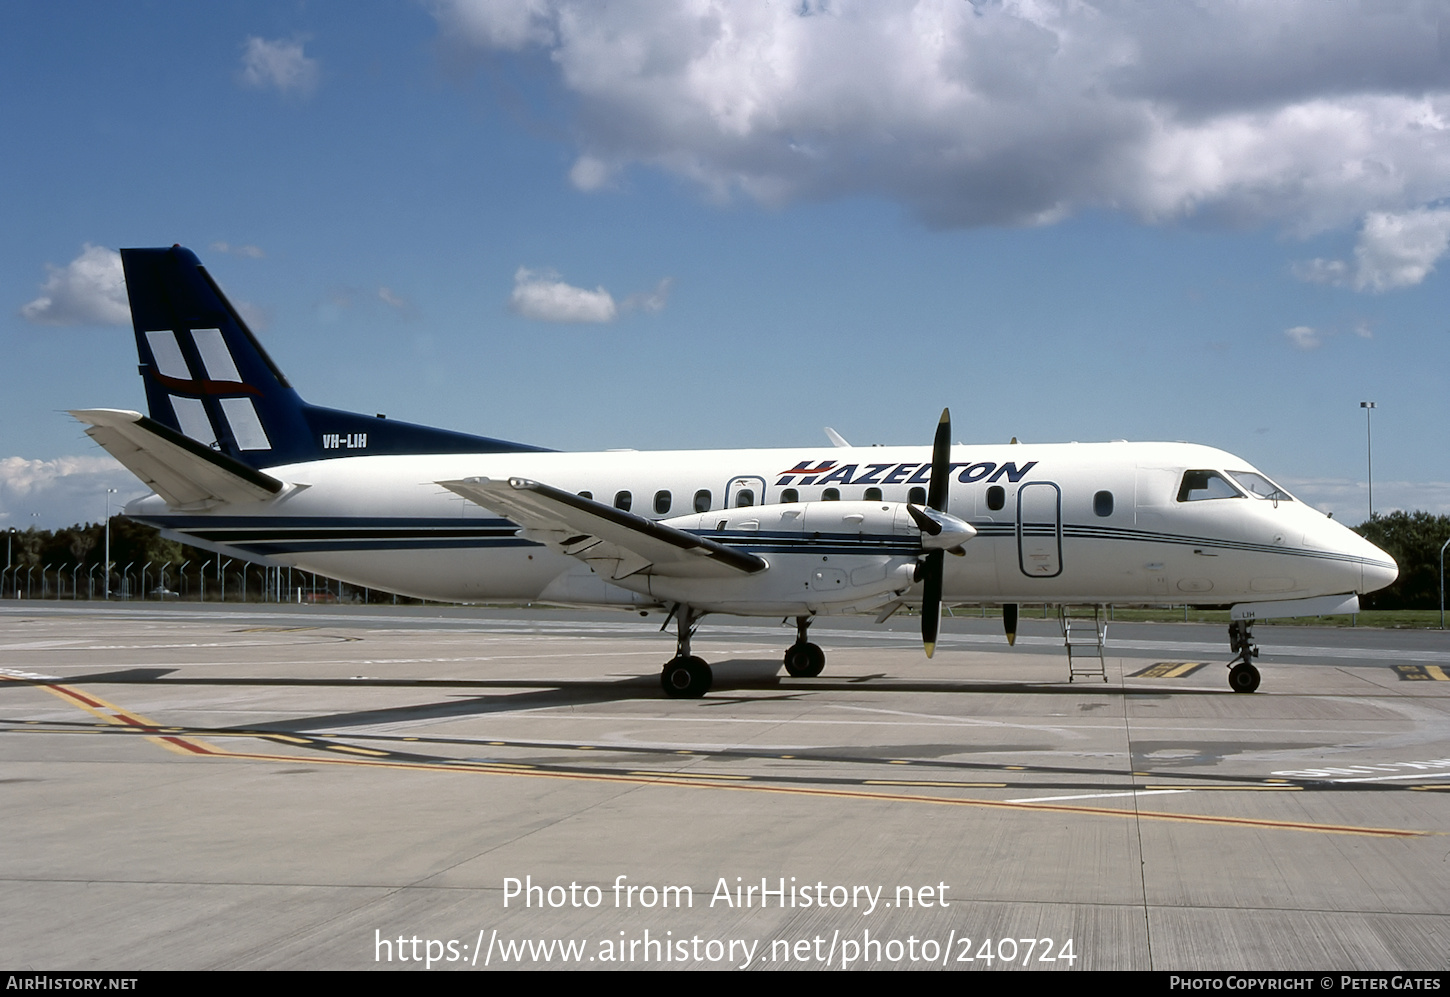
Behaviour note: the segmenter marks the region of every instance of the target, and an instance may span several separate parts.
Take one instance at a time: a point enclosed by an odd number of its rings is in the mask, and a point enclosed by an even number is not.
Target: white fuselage
[[[899,597],[911,602],[921,589],[894,596],[876,577],[877,568],[897,579],[915,557],[860,554],[811,546],[815,503],[924,502],[912,489],[925,489],[931,454],[923,447],[803,448],[782,450],[353,456],[266,468],[290,487],[271,499],[188,512],[168,508],[155,494],[131,503],[125,512],[192,544],[250,560],[295,566],[360,585],[431,599],[465,602],[547,602],[628,606],[668,601],[638,581],[601,578],[576,559],[516,536],[516,526],[436,483],[472,477],[532,479],[612,505],[626,491],[633,514],[707,532],[767,558],[825,560],[849,590],[861,578],[860,598],[807,590],[790,605],[752,581],[702,609],[764,615],[858,610]],[[1393,581],[1398,569],[1385,553],[1302,502],[1240,494],[1180,501],[1182,482],[1187,471],[1252,472],[1251,464],[1220,450],[1190,444],[1104,443],[1094,444],[954,446],[947,512],[972,525],[978,533],[946,562],[942,597],[949,603],[1230,603],[1296,599],[1373,590]]]

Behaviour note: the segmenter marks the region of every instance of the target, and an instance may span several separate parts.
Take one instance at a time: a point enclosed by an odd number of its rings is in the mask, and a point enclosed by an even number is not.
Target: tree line
[[[1362,607],[1368,609],[1437,609],[1440,603],[1440,553],[1442,545],[1450,538],[1450,515],[1436,515],[1423,511],[1376,514],[1353,530],[1391,555],[1399,566],[1399,577],[1391,586],[1361,598]]]

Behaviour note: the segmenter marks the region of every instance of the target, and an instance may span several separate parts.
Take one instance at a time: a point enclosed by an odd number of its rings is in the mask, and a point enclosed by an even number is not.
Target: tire
[[[671,698],[701,698],[712,688],[713,674],[708,664],[700,658],[692,657],[677,657],[666,664],[661,674],[661,685],[664,692]]]
[[[821,674],[825,666],[825,653],[820,647],[812,643],[805,642],[795,644],[788,648],[784,657],[785,668],[792,677],[814,677]]]
[[[1240,693],[1253,693],[1258,687],[1260,683],[1260,673],[1253,665],[1242,663],[1233,667],[1229,673],[1229,684],[1233,691]]]

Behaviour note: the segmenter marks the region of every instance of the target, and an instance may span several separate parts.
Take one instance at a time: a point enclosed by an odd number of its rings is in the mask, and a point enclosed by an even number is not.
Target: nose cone
[[[1331,573],[1322,579],[1323,583],[1339,592],[1351,591],[1363,594],[1381,589],[1393,583],[1398,576],[1399,568],[1391,556],[1372,543],[1338,522],[1315,516],[1315,520],[1305,525],[1305,546],[1322,552],[1328,556],[1324,567]]]
[[[1375,591],[1391,585],[1398,577],[1399,569],[1392,557],[1369,541],[1358,538],[1368,552],[1361,563],[1362,585],[1358,590],[1361,594]]]
[[[1399,567],[1391,556],[1369,541],[1345,527],[1334,523],[1338,534],[1336,547],[1351,559],[1352,563],[1358,563],[1360,577],[1354,591],[1363,594],[1381,589],[1393,583],[1399,575]]]

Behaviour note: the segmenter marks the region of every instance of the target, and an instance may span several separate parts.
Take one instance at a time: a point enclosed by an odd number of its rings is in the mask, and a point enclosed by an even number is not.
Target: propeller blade
[[[933,656],[939,630],[941,597],[944,566],[944,551],[935,550],[928,553],[922,563],[923,572],[922,633],[925,652],[928,659]]]
[[[1018,622],[1018,604],[1004,604],[1002,608],[1004,628],[1009,646],[1015,645]]]
[[[909,515],[923,533],[932,536],[939,536],[943,530],[942,523],[928,515],[916,506],[908,504],[906,508]]]
[[[949,409],[944,408],[936,432],[933,447],[931,471],[928,490],[928,507],[939,512],[946,511],[948,494],[950,467],[950,443],[951,427]]]
[[[939,548],[929,551],[919,563],[923,582],[922,623],[922,634],[925,653],[929,659],[933,656],[939,631],[944,568],[944,551]],[[935,512],[945,513],[947,506],[950,470],[950,439],[951,429],[949,409],[944,408],[934,437],[928,492],[927,507]],[[943,525],[909,504],[908,512],[926,536],[939,536],[943,530]]]

